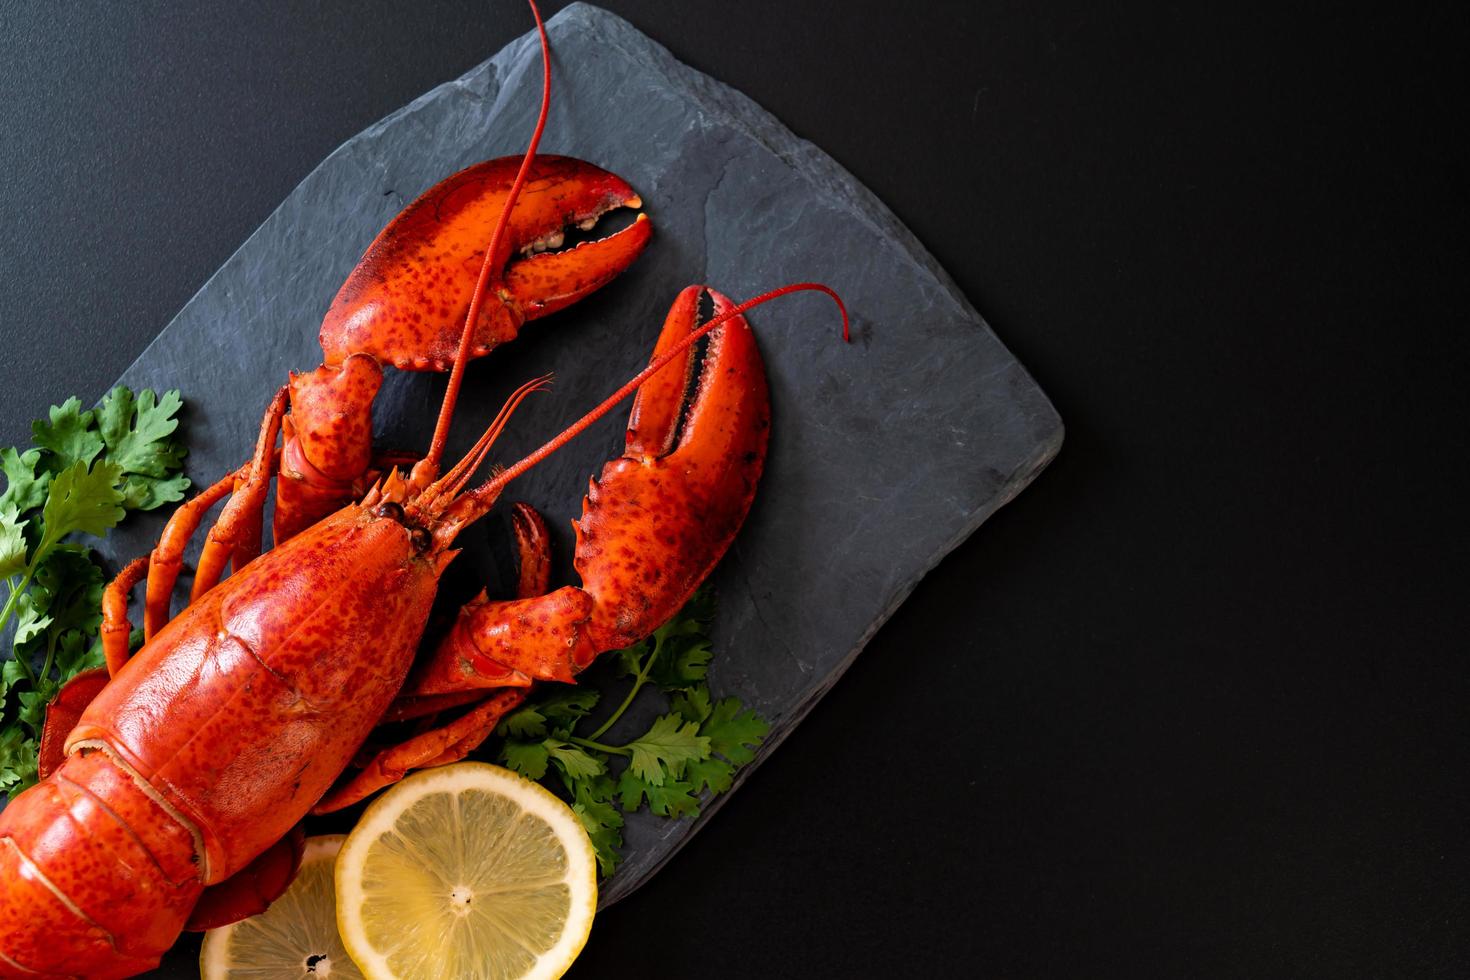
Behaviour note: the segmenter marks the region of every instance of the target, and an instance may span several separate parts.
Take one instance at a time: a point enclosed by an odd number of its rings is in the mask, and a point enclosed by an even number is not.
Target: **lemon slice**
[[[547,790],[506,769],[482,763],[461,763],[412,774],[372,804],[346,840],[336,866],[339,929],[347,950],[367,977],[379,980],[554,978],[562,976],[582,949],[590,931],[597,898],[594,850],[576,814]]]
[[[202,980],[225,980],[297,978],[361,980],[362,974],[346,953],[337,931],[334,880],[334,861],[345,839],[343,835],[307,838],[301,869],[289,888],[265,912],[242,921],[206,932],[201,952],[200,969]]]

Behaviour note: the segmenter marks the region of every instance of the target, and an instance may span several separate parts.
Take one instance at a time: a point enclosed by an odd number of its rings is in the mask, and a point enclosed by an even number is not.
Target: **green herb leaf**
[[[671,817],[696,817],[700,811],[698,800],[692,794],[693,785],[665,774],[657,784],[639,778],[630,766],[623,772],[618,784],[620,804],[626,812],[635,812],[645,798],[651,811],[660,816]]]
[[[105,666],[105,655],[99,637],[89,637],[79,629],[62,633],[56,652],[56,665],[60,679],[64,683],[83,671]]]
[[[714,796],[726,791],[732,787],[735,765],[725,760],[712,756],[710,758],[692,761],[686,766],[685,776],[697,792],[707,789]]]
[[[670,707],[677,713],[689,721],[702,723],[709,717],[712,711],[709,692],[707,686],[700,684],[686,691],[678,692],[670,696]]]
[[[103,571],[91,560],[89,552],[60,547],[50,555],[36,572],[33,591],[44,605],[51,622],[51,631],[59,636],[62,632],[73,630],[96,634],[101,622],[101,604],[104,587]]]
[[[22,648],[51,625],[52,619],[47,615],[46,597],[35,592],[25,592],[20,595],[16,603],[17,623],[14,638],[18,659],[22,654]]]
[[[8,505],[0,508],[0,579],[7,579],[23,571],[27,564],[27,545],[24,534],[24,527],[28,522],[19,520],[16,511]]]
[[[575,723],[588,714],[598,703],[600,693],[590,688],[567,685],[561,685],[551,694],[538,702],[536,708],[550,721],[566,723]]]
[[[713,655],[708,632],[715,610],[715,603],[712,589],[705,587],[697,591],[677,616],[654,632],[652,639],[656,653],[647,675],[661,690],[668,692],[687,689],[705,681],[709,662]]]
[[[593,844],[601,875],[605,877],[611,874],[621,860],[619,850],[622,845],[621,829],[624,825],[624,818],[610,801],[613,790],[612,781],[605,778],[598,780],[590,780],[579,783],[575,792],[572,808],[579,818]]]
[[[745,708],[737,698],[724,698],[715,703],[708,719],[698,729],[708,737],[712,751],[738,765],[744,765],[755,758],[754,748],[758,747],[769,732],[769,725],[753,711]]]
[[[92,410],[82,411],[80,399],[72,396],[60,406],[52,406],[49,411],[50,423],[37,419],[32,425],[33,437],[37,445],[49,451],[44,463],[50,472],[57,473],[78,463],[89,464],[103,448],[104,443],[101,434],[92,429],[96,414]]]
[[[552,758],[558,765],[569,781],[574,781],[606,773],[606,764],[580,748],[554,739],[548,739],[543,743]]]
[[[167,391],[159,400],[151,389],[142,391],[135,400],[130,389],[119,386],[105,396],[98,410],[100,432],[106,446],[108,460],[120,466],[124,472],[158,478],[168,476],[178,470],[185,454],[184,446],[169,437],[179,424],[175,416],[183,404],[178,390]]]
[[[20,454],[14,447],[0,451],[0,468],[8,478],[5,492],[0,495],[0,512],[11,507],[17,516],[38,507],[43,503],[51,476],[45,470],[37,475],[36,468],[41,458],[41,449],[32,449]]]
[[[182,499],[189,482],[179,471],[186,451],[182,443],[171,437],[178,425],[177,413],[183,404],[178,391],[168,391],[159,399],[151,389],[140,392],[135,400],[130,389],[119,386],[106,395],[97,412],[100,432],[107,450],[105,459],[121,467],[124,477],[122,488],[126,508],[134,510],[150,510],[167,503]]]
[[[28,679],[23,667],[19,661],[12,659],[0,664],[0,704],[17,683]]]
[[[549,759],[549,754],[544,742],[530,742],[508,739],[502,745],[499,761],[529,779],[539,781],[546,775]]]
[[[101,537],[124,517],[122,494],[115,488],[121,471],[117,465],[104,460],[89,468],[79,460],[55,475],[43,511],[43,537],[37,553],[38,560],[69,533],[84,533]]]
[[[124,475],[121,489],[124,499],[124,506],[129,510],[152,510],[164,504],[182,500],[191,482],[182,474],[160,479],[132,474]]]
[[[12,800],[25,789],[36,782],[37,776],[38,740],[27,736],[19,726],[12,726],[0,731],[0,787]]]
[[[707,758],[710,751],[710,738],[698,735],[699,727],[695,722],[687,721],[676,713],[657,718],[649,731],[627,746],[632,751],[628,770],[645,782],[655,786],[664,784],[666,772],[676,776],[682,775],[686,763],[695,759]]]
[[[537,739],[547,736],[546,717],[534,706],[524,706],[503,718],[497,727],[497,734],[522,739]]]

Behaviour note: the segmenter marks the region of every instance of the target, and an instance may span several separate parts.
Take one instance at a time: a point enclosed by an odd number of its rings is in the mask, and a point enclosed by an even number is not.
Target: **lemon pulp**
[[[200,969],[202,980],[281,980],[285,978],[361,980],[362,975],[345,951],[336,925],[334,862],[345,836],[310,837],[306,842],[302,866],[288,890],[263,913],[237,923],[207,931],[201,952]]]
[[[337,866],[338,916],[344,944],[368,978],[552,978],[562,975],[585,943],[596,904],[595,857],[576,814],[545,789],[501,768],[478,763],[463,763],[418,773],[393,788],[371,806],[347,840]]]

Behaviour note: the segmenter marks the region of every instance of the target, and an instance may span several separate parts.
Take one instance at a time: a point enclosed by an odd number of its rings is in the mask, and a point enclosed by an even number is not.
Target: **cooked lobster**
[[[345,806],[415,768],[463,759],[538,680],[570,681],[598,655],[649,635],[684,603],[723,555],[748,513],[765,457],[770,411],[764,369],[743,311],[781,294],[820,285],[792,285],[739,305],[703,287],[689,287],[676,299],[648,367],[558,436],[473,489],[466,489],[521,400],[546,386],[543,378],[522,386],[463,459],[441,473],[445,438],[467,360],[512,335],[521,320],[573,302],[638,253],[648,224],[616,248],[590,248],[597,273],[577,274],[578,250],[506,266],[510,245],[545,224],[523,223],[518,204],[530,199],[532,212],[588,214],[584,204],[548,206],[535,185],[565,167],[584,178],[590,165],[535,157],[548,97],[543,93],[542,119],[513,180],[500,192],[501,160],[470,169],[430,191],[384,231],[334,303],[322,333],[326,364],[278,391],[266,413],[252,460],[178,509],[151,556],[128,564],[104,594],[103,640],[108,668],[72,681],[48,712],[41,781],[0,812],[0,976],[125,977],[154,967],[183,928],[221,924],[257,910],[285,887],[299,858],[299,823],[309,812]],[[575,566],[584,584],[547,592],[547,538],[539,517],[522,504],[514,512],[522,569],[517,599],[471,601],[438,647],[414,663],[440,577],[454,557],[456,535],[491,509],[504,488],[636,391],[625,452],[592,481],[577,530]],[[462,215],[435,195],[456,201],[499,201],[499,214],[454,348],[403,305],[441,243],[427,213]],[[370,453],[370,405],[382,364],[453,370],[431,445],[407,473]],[[190,605],[170,621],[169,601],[186,544],[212,506],[229,498],[205,543]],[[456,716],[380,753],[343,779],[370,733],[385,720],[433,718],[453,708]],[[146,574],[145,644],[129,655],[128,594]],[[275,548],[259,556],[262,508],[273,477],[278,489]],[[603,173],[599,202],[637,203],[622,181]],[[473,253],[467,216],[453,234],[460,259]],[[707,293],[716,315],[698,326],[698,301]],[[710,335],[696,381],[696,340]]]

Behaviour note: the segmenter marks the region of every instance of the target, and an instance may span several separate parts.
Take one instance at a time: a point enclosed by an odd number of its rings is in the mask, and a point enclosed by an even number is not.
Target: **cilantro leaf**
[[[72,630],[61,634],[56,655],[56,664],[59,676],[63,683],[83,671],[104,666],[106,661],[101,642],[99,637],[93,636],[89,644],[87,634],[79,630]]]
[[[125,474],[121,488],[125,507],[130,510],[152,510],[164,504],[182,500],[190,484],[189,479],[180,473],[166,478],[155,478],[133,474]]]
[[[702,723],[710,716],[712,710],[708,688],[703,683],[684,691],[678,692],[670,696],[670,707],[677,713],[691,722]]]
[[[18,520],[18,514],[9,506],[0,507],[0,579],[6,579],[21,572],[27,566],[27,544],[24,534],[24,527],[28,522]]]
[[[567,723],[574,723],[587,715],[597,705],[600,695],[595,689],[570,685],[562,685],[560,690],[538,702],[536,707],[548,720]]]
[[[27,680],[27,675],[22,664],[18,660],[10,659],[0,666],[0,704],[14,685],[23,680]]]
[[[739,699],[731,697],[716,702],[709,717],[700,727],[700,731],[708,737],[711,750],[738,765],[743,765],[755,759],[754,748],[758,747],[769,732],[769,725],[752,710],[744,709]]]
[[[624,825],[624,819],[610,800],[614,790],[611,780],[602,778],[578,782],[572,806],[593,844],[601,874],[605,877],[614,871],[621,858],[618,852],[622,845],[621,829]]]
[[[20,720],[29,726],[39,738],[43,726],[46,707],[59,691],[61,685],[52,679],[38,677],[34,689],[20,693],[18,697],[21,707],[17,714]]]
[[[0,496],[0,580],[9,580],[10,591],[0,606],[0,631],[11,632],[12,654],[0,667],[0,788],[13,795],[35,781],[36,744],[47,706],[63,683],[82,671],[105,663],[99,636],[104,575],[87,547],[66,541],[71,534],[103,535],[122,519],[126,510],[149,509],[182,498],[189,482],[180,472],[186,449],[176,437],[181,400],[178,393],[133,392],[118,386],[93,410],[83,410],[80,399],[70,398],[32,426],[36,448],[0,450],[0,469],[5,473],[5,490]],[[129,642],[141,643],[141,631],[135,631]]]
[[[101,537],[124,517],[122,494],[115,488],[121,471],[117,465],[103,460],[88,468],[85,462],[78,461],[56,474],[42,511],[43,533],[37,552],[37,558],[48,552],[68,534],[78,532]]]
[[[665,774],[657,784],[638,777],[630,765],[622,774],[618,782],[619,802],[625,812],[635,812],[646,798],[651,811],[660,816],[671,817],[686,816],[693,817],[698,815],[700,811],[698,800],[691,794],[692,784],[671,777]]]
[[[38,597],[35,592],[24,592],[19,597],[15,607],[17,611],[17,624],[14,635],[14,642],[17,649],[17,656],[21,655],[21,648],[51,625],[52,620],[48,615],[44,597]]]
[[[151,389],[144,389],[135,399],[129,388],[119,386],[106,395],[97,411],[100,433],[107,449],[107,458],[121,467],[124,472],[153,477],[163,477],[177,471],[186,452],[182,444],[168,437],[177,429],[179,422],[175,416],[183,404],[178,390],[168,391],[159,399]]]
[[[60,406],[52,406],[49,411],[50,423],[38,419],[32,423],[33,437],[37,445],[51,452],[45,460],[48,471],[57,473],[78,463],[89,464],[104,447],[102,435],[92,429],[96,414],[92,410],[82,411],[80,399],[72,396]]]
[[[0,450],[0,469],[5,473],[7,480],[6,490],[0,497],[0,511],[10,506],[18,516],[43,504],[51,476],[49,472],[35,473],[41,456],[41,449],[32,449],[20,454],[15,448]]]
[[[35,573],[33,594],[39,593],[38,601],[44,601],[46,612],[52,621],[51,629],[58,634],[72,629],[95,635],[101,623],[101,604],[104,587],[103,571],[90,559],[90,552],[59,548],[49,556]]]
[[[499,758],[505,765],[529,779],[539,781],[545,776],[548,766],[549,754],[544,742],[530,742],[508,739],[502,745]]]
[[[615,672],[634,681],[616,709],[587,735],[575,731],[597,705],[598,693],[590,688],[562,685],[539,686],[528,703],[502,720],[498,732],[506,739],[500,751],[500,760],[530,778],[545,779],[553,768],[574,811],[592,840],[602,877],[611,874],[619,863],[625,813],[637,812],[646,805],[653,815],[669,818],[696,817],[701,811],[701,795],[728,792],[740,767],[752,759],[770,727],[735,697],[713,702],[705,677],[713,653],[708,634],[714,608],[713,593],[702,588],[673,619],[648,638],[608,657]],[[650,681],[661,690],[670,711],[657,717],[645,733],[624,745],[604,740]]]
[[[12,725],[0,731],[0,789],[6,792],[11,799],[36,782],[39,745],[36,739],[25,735],[21,727]]]
[[[142,390],[135,398],[127,387],[117,386],[105,397],[97,411],[99,430],[107,450],[105,458],[120,467],[124,476],[122,489],[127,509],[148,510],[181,499],[190,482],[179,472],[186,451],[182,443],[171,437],[179,423],[175,416],[183,404],[177,390],[167,392],[159,399],[151,389]]]
[[[681,776],[688,761],[709,757],[710,738],[698,735],[699,727],[697,723],[683,719],[680,715],[672,714],[658,717],[648,732],[627,746],[631,751],[628,771],[649,784],[656,786],[664,784],[666,774]]]
[[[606,764],[580,748],[554,739],[548,739],[543,744],[550,755],[564,774],[569,785],[577,780],[606,773]]]
[[[684,773],[697,792],[707,788],[713,796],[727,791],[733,784],[735,765],[721,758],[711,756],[710,758],[690,761]]]
[[[699,589],[679,613],[656,631],[651,639],[655,647],[654,659],[648,670],[648,677],[664,692],[686,689],[703,682],[707,675],[708,664],[713,655],[708,632],[715,610],[713,591],[706,587]]]
[[[526,705],[506,715],[497,726],[496,734],[525,739],[543,738],[547,735],[546,718],[534,705]]]

